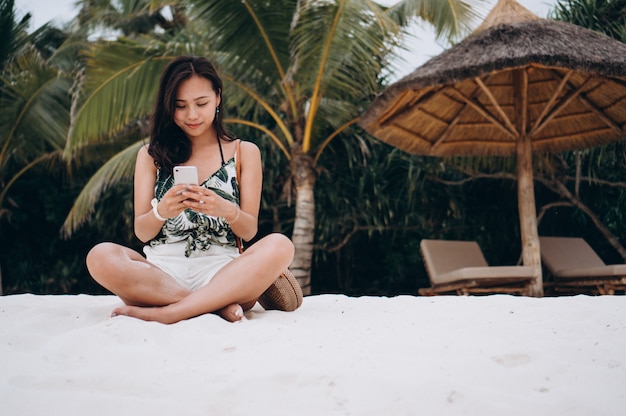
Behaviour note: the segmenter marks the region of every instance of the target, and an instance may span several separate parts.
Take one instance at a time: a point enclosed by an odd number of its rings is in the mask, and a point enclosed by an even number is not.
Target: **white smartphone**
[[[198,180],[197,168],[194,166],[175,166],[173,170],[175,183],[176,185],[181,184],[193,184],[198,185],[199,181]]]

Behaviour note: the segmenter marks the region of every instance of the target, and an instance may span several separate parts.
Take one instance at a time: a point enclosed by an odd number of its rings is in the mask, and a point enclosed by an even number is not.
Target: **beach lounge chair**
[[[546,282],[547,287],[556,293],[578,293],[601,294],[613,294],[617,291],[626,291],[626,264],[619,264],[607,265],[584,239],[571,237],[540,237],[540,247],[542,260],[552,280]]]
[[[528,294],[530,286],[533,281],[533,268],[528,266],[489,266],[478,244],[474,241],[430,240],[426,239],[420,242],[420,248],[426,269],[432,287],[419,289],[420,295],[459,294],[478,294],[493,293]]]

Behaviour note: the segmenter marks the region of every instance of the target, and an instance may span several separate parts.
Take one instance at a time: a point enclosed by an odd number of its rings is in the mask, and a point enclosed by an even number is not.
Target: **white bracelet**
[[[158,220],[163,221],[167,221],[167,218],[162,217],[159,213],[157,208],[158,202],[157,198],[153,198],[151,201],[152,209],[152,211],[154,215]]]

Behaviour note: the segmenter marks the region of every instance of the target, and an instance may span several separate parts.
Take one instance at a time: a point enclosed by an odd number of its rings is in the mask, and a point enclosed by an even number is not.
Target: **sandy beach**
[[[503,295],[459,297],[348,297],[340,295],[309,296],[297,312],[267,312],[257,305],[242,323],[230,324],[210,314],[168,326],[121,316],[109,318],[110,311],[122,303],[114,296],[53,296],[15,295],[0,298],[0,415],[357,415],[623,415],[626,408],[626,300],[625,296],[532,298]]]

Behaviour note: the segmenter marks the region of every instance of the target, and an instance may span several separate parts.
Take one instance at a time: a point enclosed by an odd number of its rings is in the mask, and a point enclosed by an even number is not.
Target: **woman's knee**
[[[288,237],[282,234],[278,233],[272,233],[265,237],[268,241],[267,244],[271,247],[273,252],[281,256],[289,259],[290,262],[293,257],[295,250],[293,243]]]
[[[116,244],[108,242],[103,242],[105,243],[100,243],[93,247],[88,253],[86,257],[86,264],[89,271],[93,276],[106,267],[107,264],[111,264],[111,257],[115,255],[115,253],[118,248]]]

